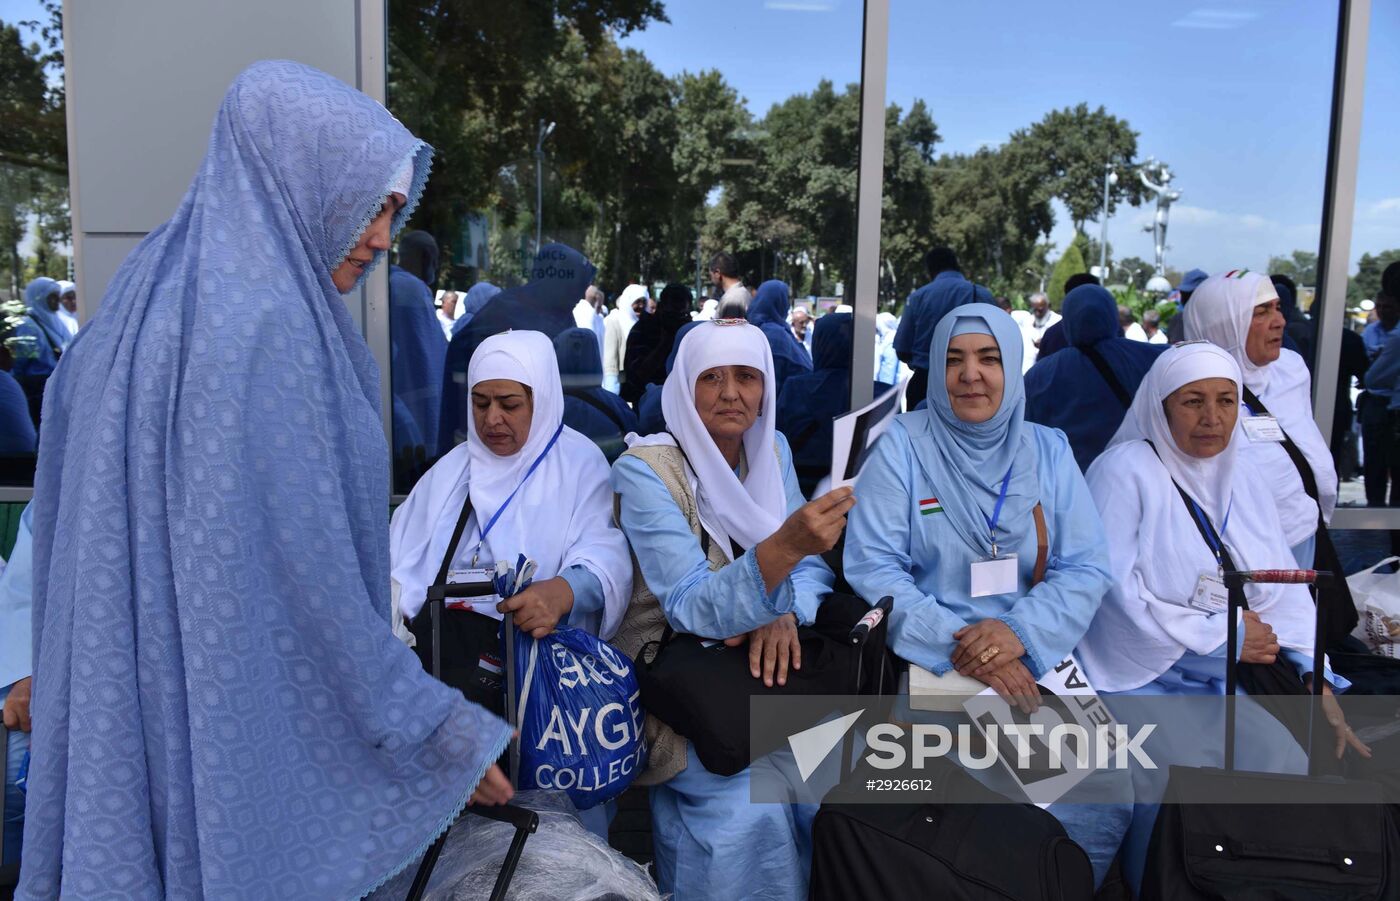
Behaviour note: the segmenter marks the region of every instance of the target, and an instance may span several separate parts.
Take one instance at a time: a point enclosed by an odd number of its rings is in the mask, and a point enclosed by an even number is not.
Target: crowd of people
[[[1088,276],[1068,285],[1060,313],[1038,294],[1023,317],[962,274],[954,251],[936,247],[901,319],[879,315],[874,370],[852,373],[853,313],[796,309],[782,280],[745,287],[733,255],[717,253],[709,266],[715,297],[698,303],[685,286],[625,285],[609,306],[586,257],[559,243],[540,247],[525,285],[435,294],[438,247],[425,232],[402,233],[390,275],[392,450],[383,437],[377,365],[343,301],[387,255],[425,188],[431,151],[374,102],[325,74],[291,62],[261,62],[240,75],[224,100],[204,163],[179,210],[128,257],[76,339],[58,314],[66,289],[41,279],[26,292],[38,353],[12,374],[29,406],[27,379],[43,375],[38,471],[18,548],[0,579],[0,667],[6,724],[30,736],[19,899],[97,896],[359,898],[414,861],[466,804],[503,804],[513,791],[497,763],[512,734],[506,722],[424,673],[406,630],[442,566],[466,571],[524,554],[539,566],[528,589],[481,609],[536,637],[573,625],[633,656],[671,631],[748,647],[753,679],[781,685],[802,663],[798,638],[840,582],[869,603],[893,595],[889,647],[900,660],[1028,705],[1046,671],[1074,652],[1102,695],[1223,695],[1227,612],[1198,598],[1223,568],[1308,569],[1324,559],[1338,480],[1329,445],[1313,423],[1306,360],[1286,347],[1282,289],[1266,275],[1234,270],[1183,285],[1183,343],[1167,346],[1157,319],[1129,338],[1113,295]],[[752,803],[749,772],[717,775],[667,722],[647,716],[648,765],[636,782],[649,788],[658,888],[679,898],[807,898],[814,805]],[[1285,664],[1298,683],[1321,677],[1337,754],[1368,755],[1334,698],[1350,686],[1343,673],[1313,674],[1313,605],[1301,585],[1252,589],[1243,623],[1242,661]],[[1102,880],[1116,858],[1137,892],[1166,772],[1106,773],[1112,802],[1049,806]],[[849,488],[817,489],[830,464],[831,418],[847,410],[852,379],[872,379],[878,392],[907,378],[906,404]],[[1243,698],[1241,740],[1256,768],[1298,773],[1304,755],[1291,733]],[[1159,761],[1219,765],[1213,718],[1189,736],[1160,736]],[[1367,333],[1379,370],[1400,372],[1400,341]],[[404,500],[389,519],[390,463]],[[1395,329],[1400,303],[1389,299],[1381,320]],[[588,825],[603,832],[609,811],[598,808]],[[1010,556],[995,578],[978,568]]]

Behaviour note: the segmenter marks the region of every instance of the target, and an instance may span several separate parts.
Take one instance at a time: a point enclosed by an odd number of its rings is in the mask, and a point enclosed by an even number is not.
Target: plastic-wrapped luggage
[[[510,901],[661,901],[655,885],[642,867],[615,851],[583,826],[569,798],[562,792],[524,791],[517,793],[511,804],[538,812],[540,822],[537,832],[529,838],[505,896]],[[424,901],[476,901],[490,896],[515,833],[512,825],[469,815],[453,826],[427,887]],[[400,901],[405,897],[417,868],[412,865],[370,896],[370,901]]]

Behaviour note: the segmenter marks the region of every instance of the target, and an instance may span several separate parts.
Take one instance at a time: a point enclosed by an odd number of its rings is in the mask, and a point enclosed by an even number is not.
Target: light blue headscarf
[[[357,898],[409,864],[454,817],[509,738],[508,726],[424,673],[415,655],[392,635],[389,622],[388,453],[380,419],[378,370],[330,276],[380,208],[395,173],[412,157],[414,176],[396,230],[420,197],[432,152],[380,106],[334,78],[299,63],[257,62],[235,79],[219,110],[205,159],[178,210],[128,256],[47,389],[34,504],[34,726],[27,820],[19,898]]]
[[[59,355],[70,341],[70,333],[46,303],[47,297],[60,293],[58,281],[45,277],[39,277],[29,282],[24,291],[26,318],[15,330],[15,335],[28,339],[22,351],[16,357],[14,368],[17,375],[39,377],[52,373],[57,365]]]
[[[501,292],[500,288],[489,282],[482,281],[472,286],[466,293],[461,314],[453,324],[452,334],[455,335],[466,327],[487,302]]]
[[[930,348],[930,372],[929,409],[908,415],[903,419],[912,436],[915,455],[935,489],[950,522],[970,547],[990,554],[992,546],[986,518],[993,516],[1004,476],[1012,473],[997,530],[998,542],[1009,546],[1008,535],[1019,534],[1032,523],[1031,510],[1040,499],[1035,452],[1029,429],[1024,424],[1024,385],[1021,372],[1022,342],[1020,330],[1011,317],[994,305],[978,303],[956,307],[938,323]],[[990,419],[981,423],[964,422],[956,416],[943,382],[949,343],[957,334],[989,333],[999,346],[1003,360],[1004,389],[1000,407]]]

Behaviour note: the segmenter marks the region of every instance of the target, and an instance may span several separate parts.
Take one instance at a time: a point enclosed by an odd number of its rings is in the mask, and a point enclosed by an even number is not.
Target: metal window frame
[[[850,409],[856,409],[869,403],[873,399],[876,323],[879,299],[878,291],[883,190],[885,133],[885,110],[888,63],[890,0],[866,0],[864,10],[857,202],[856,256],[853,297],[854,321],[850,387]]]
[[[1346,294],[1354,220],[1371,6],[1371,0],[1340,0],[1333,95],[1320,250],[1318,313],[1319,330],[1313,403],[1316,423],[1323,435],[1331,435],[1339,373],[1342,332],[1345,327]],[[1400,529],[1400,509],[1337,507],[1330,523],[1336,529]]]

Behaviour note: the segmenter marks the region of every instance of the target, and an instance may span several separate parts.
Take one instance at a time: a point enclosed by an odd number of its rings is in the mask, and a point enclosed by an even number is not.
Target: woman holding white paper
[[[889,639],[896,654],[940,676],[955,672],[992,688],[1024,711],[1038,706],[1036,679],[1062,661],[1080,640],[1110,582],[1103,528],[1064,434],[1024,421],[1021,332],[1008,314],[987,303],[960,306],[938,323],[930,350],[931,373],[944,373],[943,390],[929,390],[929,408],[896,417],[861,470],[855,488],[862,501],[851,514],[844,554],[846,580],[869,602],[887,594],[894,596]],[[1056,805],[1049,807],[1090,857],[1100,882],[1116,852],[1127,806]]]
[[[1269,484],[1239,450],[1240,368],[1228,352],[1203,341],[1172,347],[1154,362],[1110,446],[1090,467],[1086,478],[1106,528],[1113,584],[1077,651],[1095,687],[1103,694],[1212,696],[1224,694],[1228,598],[1220,572],[1225,555],[1240,569],[1291,569],[1293,560]],[[1179,705],[1153,708],[1153,715],[1166,710],[1175,722],[1159,725],[1144,747],[1159,768],[1133,771],[1137,804],[1124,844],[1124,870],[1136,894],[1142,882],[1148,842],[1170,764],[1220,766],[1223,761],[1223,707]],[[1304,585],[1247,585],[1239,661],[1271,665],[1280,654],[1305,679],[1311,678],[1315,612]],[[1246,771],[1305,772],[1306,758],[1285,727],[1247,699],[1237,706],[1238,766]],[[1346,744],[1367,753],[1346,725],[1330,693],[1349,684],[1329,672],[1323,704],[1336,731],[1338,756]],[[1121,720],[1138,720],[1139,704],[1111,705]],[[1184,729],[1180,717],[1194,718]]]

